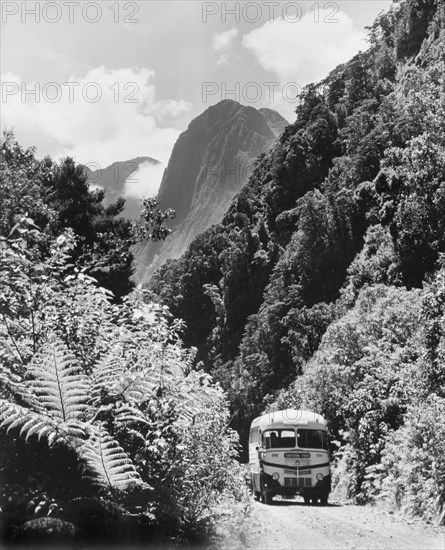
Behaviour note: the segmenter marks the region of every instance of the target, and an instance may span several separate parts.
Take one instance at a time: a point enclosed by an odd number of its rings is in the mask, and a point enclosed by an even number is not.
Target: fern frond
[[[184,381],[182,388],[178,388],[175,392],[175,399],[177,403],[178,421],[184,420],[188,421],[192,420],[194,416],[200,413],[219,401],[219,392],[216,386],[212,386],[210,377],[206,374],[196,371],[192,371]]]
[[[118,386],[125,372],[125,366],[122,354],[122,349],[120,345],[117,345],[112,348],[96,363],[93,374],[92,381],[92,402],[96,405],[100,403],[102,395],[104,391],[110,394],[114,394],[118,393]]]
[[[154,368],[140,373],[130,373],[125,376],[121,384],[121,391],[122,395],[127,401],[139,402],[145,400],[149,396],[154,393],[159,386],[160,380],[160,373]]]
[[[130,483],[139,483],[141,479],[129,457],[119,445],[103,427],[99,427],[93,433],[89,439],[80,449],[80,454],[85,463],[85,477],[95,484],[104,487],[112,489],[115,488],[122,489]]]
[[[139,402],[145,399],[159,387],[160,373],[160,369],[145,361],[130,366],[124,356],[120,345],[116,345],[98,361],[95,367],[93,377],[92,402],[96,406],[101,403],[104,394],[113,397],[123,399],[130,402]]]
[[[149,425],[143,412],[136,407],[129,404],[125,404],[115,409],[114,415],[115,413],[115,421],[121,424],[131,425],[138,424]]]
[[[34,411],[35,412],[45,414],[45,409],[38,400],[31,390],[20,377],[10,372],[0,372],[0,386],[13,398],[14,402]]]
[[[68,422],[82,417],[88,408],[87,402],[89,393],[88,380],[77,364],[74,356],[63,343],[55,341],[46,344],[38,354],[33,358],[29,371],[32,378],[29,382],[29,386],[36,396],[38,401],[50,415],[62,422]]]
[[[183,365],[181,357],[176,356],[174,352],[176,350],[171,350],[167,349],[167,351],[170,351],[170,355],[166,352],[163,362],[162,368],[162,372],[163,376],[173,380],[184,377],[183,369]]]
[[[37,435],[39,441],[42,437],[46,437],[50,445],[57,441],[63,441],[72,445],[74,440],[80,438],[85,437],[85,430],[82,424],[74,421],[69,423],[61,423],[57,420],[45,414],[41,414],[5,400],[0,400],[0,427],[6,427],[8,432],[15,429],[20,429],[19,435],[23,437],[27,441],[31,435]]]

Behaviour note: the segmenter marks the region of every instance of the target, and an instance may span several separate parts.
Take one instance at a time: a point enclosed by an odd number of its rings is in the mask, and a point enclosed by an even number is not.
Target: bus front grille
[[[309,469],[300,469],[297,475],[302,476],[311,474],[311,470]],[[296,471],[295,470],[291,470],[285,469],[284,472],[284,474],[288,474],[295,475],[296,473]]]
[[[311,487],[311,478],[293,477],[285,477],[284,480],[284,486],[287,487]]]

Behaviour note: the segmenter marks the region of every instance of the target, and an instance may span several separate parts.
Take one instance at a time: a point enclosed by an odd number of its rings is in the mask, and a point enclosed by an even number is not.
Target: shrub
[[[381,474],[381,482],[382,494],[394,508],[398,508],[412,515],[419,515],[428,521],[443,522],[444,518],[445,492],[445,399],[432,395],[426,400],[410,407],[403,427],[388,437],[382,459],[383,472]]]

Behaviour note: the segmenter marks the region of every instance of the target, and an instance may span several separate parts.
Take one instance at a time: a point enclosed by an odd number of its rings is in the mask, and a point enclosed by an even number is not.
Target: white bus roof
[[[321,415],[315,412],[298,409],[286,409],[286,410],[270,412],[254,419],[251,425],[251,428],[259,427],[263,430],[274,426],[279,427],[279,426],[300,425],[309,425],[313,428],[314,424],[322,428],[326,428],[326,421]]]

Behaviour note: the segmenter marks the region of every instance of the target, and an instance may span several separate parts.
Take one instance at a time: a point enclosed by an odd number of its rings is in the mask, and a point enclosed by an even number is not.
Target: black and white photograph
[[[445,550],[445,0],[0,0],[0,549],[30,550]]]

